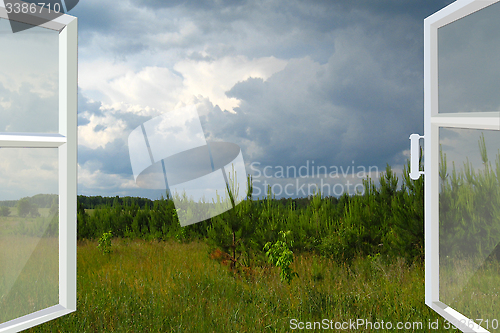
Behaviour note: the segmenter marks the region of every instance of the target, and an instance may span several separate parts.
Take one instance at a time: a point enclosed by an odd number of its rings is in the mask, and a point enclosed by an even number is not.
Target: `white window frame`
[[[0,147],[17,147],[36,148],[45,147],[58,149],[59,171],[58,170],[59,188],[59,304],[0,324],[0,333],[20,331],[76,311],[76,276],[77,260],[76,255],[77,249],[76,238],[77,234],[76,219],[77,187],[77,44],[77,18],[69,15],[63,14],[55,19],[39,25],[44,28],[59,31],[59,134],[19,133],[0,133]],[[0,0],[0,18],[8,19],[4,1]],[[35,24],[37,15],[33,14],[22,23]]]
[[[500,130],[500,112],[442,113],[438,114],[438,28],[448,24],[495,3],[500,0],[458,0],[432,15],[424,19],[424,148],[426,157],[424,161],[425,177],[425,304],[435,311],[455,326],[464,332],[488,332],[465,316],[440,301],[439,296],[439,147],[439,131],[440,127],[453,128],[460,128],[490,130]]]

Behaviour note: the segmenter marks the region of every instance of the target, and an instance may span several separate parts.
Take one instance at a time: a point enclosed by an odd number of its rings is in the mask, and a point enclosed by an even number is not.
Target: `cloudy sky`
[[[78,194],[111,196],[120,195],[158,197],[160,192],[140,188],[135,183],[129,155],[128,138],[131,132],[146,121],[170,111],[193,105],[197,106],[206,141],[223,141],[239,144],[248,172],[254,175],[254,184],[260,193],[265,181],[271,184],[295,184],[288,187],[290,196],[303,196],[297,185],[317,183],[321,181],[315,168],[319,166],[323,181],[331,186],[341,183],[335,192],[347,191],[346,182],[360,183],[364,171],[384,170],[387,163],[400,173],[409,155],[409,134],[423,132],[423,19],[453,1],[417,0],[298,1],[258,0],[247,1],[203,0],[158,0],[114,1],[83,0],[69,13],[79,18],[79,166]],[[303,177],[291,174],[301,168]],[[331,176],[336,169],[338,177]]]

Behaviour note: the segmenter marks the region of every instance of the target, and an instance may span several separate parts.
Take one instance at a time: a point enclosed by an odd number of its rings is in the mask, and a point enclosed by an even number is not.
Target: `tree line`
[[[233,209],[205,221],[184,227],[180,227],[173,201],[167,197],[157,200],[138,198],[126,198],[78,197],[78,239],[97,239],[110,230],[114,237],[123,237],[164,240],[173,238],[182,241],[201,239],[224,252],[228,259],[236,265],[247,266],[263,259],[265,243],[278,241],[280,231],[286,232],[294,251],[306,251],[348,262],[360,255],[383,255],[388,257],[401,256],[410,262],[423,259],[423,179],[411,180],[408,175],[408,163],[403,172],[402,186],[398,189],[398,179],[388,164],[380,179],[380,183],[377,187],[369,177],[362,182],[365,188],[364,194],[349,195],[345,194],[339,198],[323,198],[320,192],[310,198],[276,200],[269,189],[266,197],[256,200],[252,198],[251,178],[248,178],[249,191],[246,199]],[[86,212],[91,207],[95,209],[91,212]]]
[[[275,244],[280,240],[279,235],[285,232],[294,252],[312,252],[344,262],[350,262],[357,256],[383,256],[388,258],[403,257],[409,262],[424,259],[424,179],[411,180],[409,176],[409,162],[407,162],[400,181],[388,164],[377,185],[368,177],[363,180],[364,192],[350,196],[346,194],[338,198],[324,197],[319,193],[311,197],[294,199],[275,199],[270,189],[263,199],[252,199],[252,181],[249,177],[247,198],[233,209],[205,221],[184,227],[180,226],[176,208],[168,196],[154,201],[146,198],[124,197],[78,196],[77,213],[78,239],[98,239],[105,233],[110,233],[115,237],[186,241],[201,239],[222,251],[232,265],[248,266],[263,259],[265,244]],[[480,136],[479,151],[484,167],[475,170],[468,161],[461,166],[448,165],[446,154],[441,153],[439,202],[440,258],[463,255],[484,257],[490,255],[500,259],[500,249],[497,245],[500,229],[500,153],[493,162],[488,159],[484,136]],[[41,226],[50,221],[54,226],[52,234],[57,234],[57,195],[38,195],[12,202],[1,201],[0,215],[9,214],[9,207],[17,207],[19,216],[30,216],[39,220]],[[50,219],[44,219],[37,216],[38,208],[50,207]]]

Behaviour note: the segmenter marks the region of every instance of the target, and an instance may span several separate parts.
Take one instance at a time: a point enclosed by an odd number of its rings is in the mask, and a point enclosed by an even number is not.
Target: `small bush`
[[[102,254],[107,254],[111,252],[111,243],[112,233],[110,230],[109,232],[105,232],[101,237],[98,242],[98,247]]]
[[[6,217],[10,215],[10,211],[9,207],[3,206],[1,206],[0,209],[0,216],[2,216]]]
[[[292,249],[291,251],[288,245],[286,238],[289,232],[286,233],[282,231],[278,232],[283,240],[278,240],[273,244],[270,242],[266,243],[263,250],[267,250],[266,255],[268,257],[268,261],[277,267],[281,267],[280,274],[281,281],[286,281],[289,285],[293,278],[298,276],[297,272],[293,272],[290,266],[294,261]]]

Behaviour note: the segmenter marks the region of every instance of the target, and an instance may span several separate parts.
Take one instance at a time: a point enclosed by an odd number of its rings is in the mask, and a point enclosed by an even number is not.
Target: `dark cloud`
[[[496,3],[484,10],[479,11],[469,16],[456,21],[443,27],[438,30],[439,50],[438,60],[439,64],[439,112],[476,112],[481,111],[485,112],[497,110],[500,106],[500,99],[498,93],[498,87],[500,83],[500,67],[498,63],[498,56],[492,56],[500,53],[498,30],[500,26],[498,18],[500,14],[500,3]]]
[[[138,115],[134,113],[130,112],[126,113],[123,113],[119,115],[119,119],[123,121],[126,125],[126,133],[123,133],[128,136],[129,131],[133,130],[134,129],[138,126],[151,119],[151,117]]]
[[[105,131],[103,130],[107,129],[107,126],[101,125],[96,125],[94,128],[94,132]]]
[[[175,7],[180,5],[184,5],[188,2],[185,0],[140,0],[136,2],[139,7],[143,7],[150,8],[158,10],[159,9],[170,8]]]
[[[411,0],[403,1],[392,0],[380,1],[363,0],[347,1],[308,1],[304,0],[280,1],[222,1],[176,0],[172,1],[142,0],[127,5],[119,4],[115,6],[96,6],[94,2],[80,2],[71,13],[79,17],[81,53],[86,54],[86,47],[98,47],[99,51],[122,61],[132,54],[153,53],[167,51],[181,57],[187,57],[195,51],[208,51],[212,57],[218,57],[243,53],[250,57],[260,57],[272,55],[282,58],[310,56],[321,62],[325,62],[333,50],[332,35],[335,30],[355,25],[361,26],[382,24],[388,18],[400,17],[404,19],[418,22],[418,34],[422,33],[423,19],[451,2],[447,0],[435,1],[426,0],[418,1]],[[174,38],[163,37],[170,33]]]
[[[87,56],[86,50],[98,47],[100,55],[112,56],[114,60],[125,61],[128,55],[141,53],[150,49],[152,45],[147,40],[147,36],[154,35],[160,31],[176,30],[176,25],[169,19],[164,20],[157,17],[153,11],[144,14],[141,8],[116,2],[116,5],[105,5],[83,1],[71,11],[71,15],[79,17],[79,50],[80,56]],[[96,56],[95,50],[92,50],[88,56]]]
[[[256,98],[258,98],[262,96],[266,89],[263,78],[250,78],[244,81],[238,82],[235,86],[234,85],[230,91],[226,92],[227,97],[234,97],[241,100],[250,100]]]
[[[119,138],[107,144],[103,147],[99,147],[95,149],[90,148],[85,146],[79,145],[78,150],[78,162],[82,168],[92,171],[100,170],[102,172],[106,174],[117,174],[121,175],[132,176],[132,172],[128,150],[128,146],[123,139]]]
[[[336,3],[330,3],[311,5],[305,1],[289,1],[285,6],[282,2],[244,1],[225,1],[221,2],[205,1],[141,1],[132,3],[135,7],[121,5],[96,7],[91,3],[82,2],[71,13],[79,18],[81,54],[86,55],[86,47],[98,47],[100,52],[119,60],[125,60],[127,55],[145,52],[176,51],[178,56],[187,57],[195,51],[208,51],[211,56],[219,57],[243,52],[252,57],[269,55],[271,53],[278,57],[284,57],[305,55],[307,50],[321,45],[328,48],[329,43],[324,34],[346,23],[345,17]],[[170,34],[172,38],[164,38]],[[308,38],[302,38],[307,34]]]
[[[105,117],[109,113],[123,121],[126,125],[128,129],[133,129],[140,125],[144,122],[150,119],[150,117],[144,116],[139,115],[132,112],[120,112],[116,110],[112,109],[103,108],[103,105],[101,101],[93,101],[87,97],[79,88],[78,101],[78,126],[84,126],[90,123],[91,116],[100,117]],[[94,129],[94,131],[101,131],[106,129],[107,127],[103,125],[97,125]]]
[[[366,0],[360,0],[342,1],[340,0],[336,2],[343,8],[351,10],[361,10],[379,14],[380,15],[388,16],[395,15],[407,15],[417,19],[422,20],[428,16],[441,9],[455,1],[453,0],[417,0],[419,1],[411,0],[380,0],[376,1]]]
[[[111,117],[124,123],[125,125],[124,133],[120,136],[109,142],[103,147],[91,148],[83,145],[79,145],[78,150],[78,164],[84,169],[92,173],[99,172],[105,176],[118,175],[126,179],[133,177],[130,161],[128,146],[126,140],[130,131],[151,118],[130,112],[126,113],[121,113],[116,110],[102,108],[102,102],[98,102],[92,101],[79,90],[79,126],[85,126],[89,124],[91,116],[104,119]],[[93,132],[107,131],[109,126],[98,124],[93,128]]]
[[[91,115],[99,116],[103,116],[101,109],[102,103],[100,102],[92,101],[83,94],[80,88],[78,90],[78,126],[82,126],[87,125],[90,121],[89,119]]]
[[[353,160],[358,165],[385,167],[386,163],[401,162],[401,152],[409,147],[408,137],[410,133],[421,131],[423,126],[422,79],[419,75],[421,63],[415,46],[409,48],[402,45],[387,51],[392,41],[384,39],[385,35],[377,36],[375,40],[362,30],[353,30],[337,40],[336,51],[324,65],[309,58],[291,60],[284,70],[273,75],[266,82],[256,77],[237,83],[226,95],[239,99],[241,103],[236,115],[212,110],[204,120],[204,126],[211,137],[237,143],[242,147],[247,163],[257,161],[262,165],[301,166],[308,160],[314,160],[317,165],[351,165]]]
[[[95,56],[94,51],[88,54],[87,48],[91,48],[118,61],[125,61],[129,55],[167,53],[172,57],[186,58],[199,56],[201,51],[209,53],[204,58],[217,58],[230,55],[244,54],[250,57],[263,57],[272,55],[279,58],[302,57],[307,55],[320,62],[325,63],[334,49],[333,40],[335,31],[355,25],[360,26],[369,26],[376,31],[378,25],[389,19],[399,18],[419,23],[415,33],[421,36],[424,18],[451,1],[365,1],[313,1],[297,0],[284,2],[278,1],[144,1],[135,2],[129,5],[105,6],[96,7],[94,2],[82,2],[71,12],[80,18],[80,52],[84,57]]]
[[[139,6],[148,8],[159,9],[169,9],[175,7],[181,6],[188,9],[195,10],[209,10],[225,8],[230,7],[238,7],[246,3],[246,0],[224,0],[220,1],[206,0],[166,0],[168,1],[160,0],[141,0],[137,2]]]
[[[198,61],[205,61],[209,62],[214,60],[215,59],[209,56],[205,56],[200,53],[201,52],[194,52],[190,53],[187,57],[188,59]]]
[[[197,97],[203,105],[202,125],[208,141],[232,141],[241,146],[246,163],[259,162],[263,166],[300,166],[311,160],[317,165],[340,166],[358,165],[377,166],[382,171],[386,164],[404,164],[407,158],[401,153],[409,148],[409,134],[423,132],[423,19],[452,2],[448,0],[434,1],[395,0],[311,1],[234,1],[226,2],[204,1],[143,1],[133,2],[135,7],[101,8],[103,13],[90,17],[97,8],[81,3],[74,10],[80,9],[84,53],[88,60],[98,56],[121,58],[131,54],[147,56],[156,52],[164,55],[165,62],[171,65],[186,59],[208,62],[224,57],[242,55],[250,59],[271,56],[289,61],[286,68],[267,79],[249,78],[234,85],[225,94],[241,101],[236,114],[222,111],[203,96]],[[108,174],[132,175],[124,137],[96,149],[82,147],[79,156],[81,167]],[[79,99],[84,111],[80,125],[88,124],[91,113],[102,118],[108,111],[102,110],[102,103]],[[125,122],[128,130],[134,129],[149,118],[111,110],[116,118]],[[104,125],[96,125],[95,131],[105,130]]]

